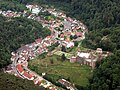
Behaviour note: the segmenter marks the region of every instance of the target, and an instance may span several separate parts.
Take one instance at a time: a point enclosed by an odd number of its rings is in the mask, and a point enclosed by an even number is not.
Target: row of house
[[[4,11],[0,10],[0,14],[1,14],[6,17],[20,17],[22,14],[22,12],[14,12],[10,10],[6,11]]]
[[[28,64],[28,60],[33,59],[38,55],[39,55],[45,52],[49,52],[48,51],[47,47],[51,45],[51,44],[56,42],[53,38],[52,40],[52,36],[47,36],[46,38],[42,39],[40,38],[35,40],[35,42],[33,42],[33,43],[22,46],[15,52],[17,53],[13,52],[11,53],[12,57],[11,56],[11,60],[16,67],[15,67],[18,73],[16,74],[15,72],[15,75],[20,77],[21,75],[24,79],[25,78],[29,80],[32,80],[34,83],[35,84],[42,86],[46,88],[48,88],[52,90],[59,90],[59,88],[58,88],[49,82],[42,78],[38,76],[34,73],[28,69],[27,68]]]

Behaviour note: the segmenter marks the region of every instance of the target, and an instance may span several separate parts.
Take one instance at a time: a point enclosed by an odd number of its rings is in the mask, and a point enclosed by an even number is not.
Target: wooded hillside
[[[42,28],[42,25],[36,21],[31,20],[26,18],[21,17],[17,18],[6,18],[2,16],[0,16],[0,68],[1,68],[9,64],[10,62],[11,52],[16,50],[22,45],[23,45],[34,42],[35,40],[36,39],[42,37],[48,36],[50,33],[50,31],[46,28]]]

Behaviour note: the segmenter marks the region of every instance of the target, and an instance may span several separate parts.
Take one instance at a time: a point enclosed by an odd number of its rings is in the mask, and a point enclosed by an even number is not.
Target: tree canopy
[[[26,6],[17,2],[18,1],[14,1],[5,0],[1,1],[0,2],[0,9],[4,11],[11,10],[11,11],[20,12],[24,12],[22,11],[27,10]]]
[[[16,77],[12,75],[7,74],[0,72],[0,90],[34,90],[32,89],[37,90],[47,90],[42,87],[37,86],[36,87],[32,81],[30,81],[26,80],[28,79],[23,79]]]
[[[114,49],[120,49],[120,38],[119,40],[120,36],[120,25],[116,25],[114,26],[109,28],[101,29],[88,32],[90,33],[86,35],[86,39],[83,41],[83,45],[89,48],[96,49],[98,47],[99,47],[106,51],[114,51]]]
[[[103,63],[102,61],[100,65],[99,63],[99,66],[94,70],[92,78],[90,80],[90,84],[89,89],[92,90],[120,90],[120,57],[119,59],[120,55],[120,50],[119,50],[115,52],[116,53],[107,58],[103,59]]]

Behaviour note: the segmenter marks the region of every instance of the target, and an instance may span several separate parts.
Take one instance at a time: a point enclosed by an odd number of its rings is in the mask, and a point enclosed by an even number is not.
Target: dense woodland
[[[1,68],[9,64],[10,62],[11,52],[16,50],[22,45],[23,45],[34,42],[35,39],[42,37],[42,38],[48,35],[50,35],[50,31],[46,28],[42,28],[42,25],[39,23],[35,21],[25,18],[21,17],[17,18],[6,18],[2,16],[0,16],[0,68]]]
[[[22,11],[27,10],[27,8],[25,7],[26,6],[15,1],[12,1],[12,2],[8,0],[9,1],[5,0],[7,1],[0,1],[0,9],[4,11],[10,10],[13,11],[17,12],[15,11],[20,12],[24,12]]]
[[[120,49],[120,25],[114,25],[114,26],[109,28],[99,29],[99,31],[97,30],[90,31],[88,35],[86,35],[86,38],[83,42],[83,46],[87,47],[88,48],[97,49],[95,48],[99,47],[106,51],[113,51],[119,49]]]
[[[93,73],[94,73],[91,79],[90,80],[90,84],[88,88],[90,89],[88,90],[120,90],[120,50],[119,50],[114,53],[114,54],[107,58],[103,59],[103,60],[100,65],[100,63],[99,63]]]
[[[6,74],[0,72],[0,90],[47,90],[42,87],[37,86],[36,87],[32,81],[30,81],[26,80],[28,79],[23,79],[16,77],[12,75]]]

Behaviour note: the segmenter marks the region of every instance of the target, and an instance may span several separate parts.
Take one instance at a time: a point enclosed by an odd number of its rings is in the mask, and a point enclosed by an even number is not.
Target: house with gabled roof
[[[24,71],[23,76],[29,80],[33,80],[35,78],[31,75],[27,73],[29,72],[26,71]]]
[[[21,74],[25,73],[24,72],[23,68],[21,64],[17,64],[16,67],[19,73]]]
[[[73,42],[69,40],[65,40],[61,42],[63,43],[62,44],[68,48],[70,48],[74,46],[74,42]]]

